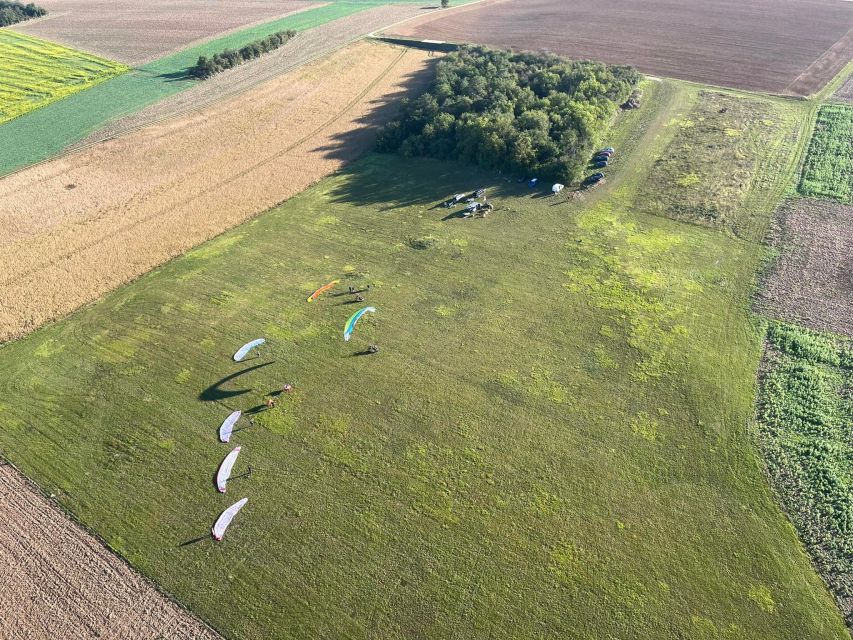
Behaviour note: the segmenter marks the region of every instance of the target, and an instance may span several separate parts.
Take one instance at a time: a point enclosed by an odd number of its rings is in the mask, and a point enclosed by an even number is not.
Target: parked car
[[[593,165],[594,168],[603,168],[608,166],[608,162],[606,160],[602,160],[602,161],[595,162]]]
[[[604,152],[611,153],[611,154],[615,152],[615,149],[612,147],[608,147],[603,149],[602,149],[597,153],[606,153]]]
[[[609,161],[610,157],[609,155],[597,155],[593,158],[593,162],[605,161]]]
[[[590,185],[595,184],[604,178],[604,173],[598,172],[587,177],[584,181],[584,185]]]

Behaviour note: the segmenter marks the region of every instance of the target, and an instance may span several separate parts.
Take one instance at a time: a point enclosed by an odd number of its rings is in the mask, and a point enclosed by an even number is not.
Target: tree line
[[[191,68],[189,72],[191,76],[201,79],[205,79],[215,74],[243,63],[282,46],[296,35],[296,31],[288,30],[275,33],[246,45],[238,50],[227,49],[223,52],[215,54],[211,57],[200,56],[195,66]]]
[[[25,5],[20,2],[12,1],[0,0],[0,28],[33,18],[46,15],[47,11],[43,8],[33,3],[29,3]]]
[[[379,152],[398,152],[404,156],[426,156],[467,161],[483,166],[524,175],[570,182],[580,175],[603,129],[617,109],[629,96],[641,77],[634,68],[587,61],[572,61],[549,54],[513,53],[476,46],[464,46],[437,63],[435,78],[429,90],[416,99],[403,99],[400,117],[381,128],[377,142]]]

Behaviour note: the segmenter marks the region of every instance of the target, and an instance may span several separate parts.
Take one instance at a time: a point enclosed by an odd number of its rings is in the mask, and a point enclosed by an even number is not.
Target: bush
[[[32,3],[24,5],[20,2],[12,1],[0,0],[0,27],[4,27],[10,25],[29,19],[46,15],[47,11],[43,8]]]
[[[258,57],[283,45],[296,35],[296,31],[289,30],[272,34],[263,39],[247,44],[237,51],[228,49],[209,58],[205,56],[200,56],[195,66],[191,68],[189,72],[191,76],[201,79],[205,79],[219,72],[239,65],[245,62]]]
[[[556,56],[529,53],[515,54],[472,45],[447,56],[436,65],[436,75],[430,90],[414,100],[404,100],[401,117],[385,126],[378,135],[378,151],[397,152],[405,156],[429,156],[467,161],[490,168],[570,182],[579,175],[604,125],[631,93],[641,75],[632,68],[592,62],[574,62]]]

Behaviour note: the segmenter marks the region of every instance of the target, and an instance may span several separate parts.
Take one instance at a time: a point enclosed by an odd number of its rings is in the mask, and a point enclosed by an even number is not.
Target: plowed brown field
[[[362,41],[320,61],[209,108],[153,126],[9,176],[0,182],[0,340],[10,340],[100,297],[104,293],[295,194],[371,148],[375,129],[404,91],[423,82],[428,54]]]
[[[547,50],[574,58],[587,58],[613,63],[631,64],[648,73],[731,87],[803,95],[814,92],[836,74],[853,55],[853,37],[844,38],[853,26],[853,2],[828,0],[614,0],[498,0],[443,14],[439,13],[393,28],[394,34],[412,37],[477,43],[528,50]]]
[[[113,640],[133,640],[141,638],[168,638],[172,640],[214,640],[221,636],[156,590],[154,586],[138,575],[94,537],[67,517],[11,466],[0,463],[0,603],[0,638],[7,640],[38,640],[106,638]]]
[[[197,0],[89,0],[40,0],[39,4],[50,12],[45,18],[16,25],[17,30],[130,64],[139,64],[184,48],[193,43],[240,28],[319,5],[308,0]]]

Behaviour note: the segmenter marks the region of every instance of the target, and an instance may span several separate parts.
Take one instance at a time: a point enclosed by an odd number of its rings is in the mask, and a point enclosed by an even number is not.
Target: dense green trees
[[[278,48],[283,45],[296,35],[296,31],[288,30],[272,34],[263,39],[251,43],[237,50],[226,49],[224,52],[216,54],[210,58],[206,56],[200,56],[195,66],[190,69],[190,75],[201,79],[205,79],[219,72],[239,65],[249,60],[259,57],[263,54]]]
[[[44,16],[48,12],[43,8],[32,3],[24,5],[20,2],[12,1],[0,0],[0,27],[3,27],[36,17]]]
[[[516,54],[472,46],[448,55],[437,64],[435,80],[428,92],[413,100],[404,100],[400,118],[391,122],[380,131],[378,145],[379,151],[397,151],[406,156],[428,156],[469,161],[486,167],[569,182],[577,177],[584,165],[602,127],[631,93],[641,76],[632,68],[585,61],[577,62],[550,55],[527,53]]]

